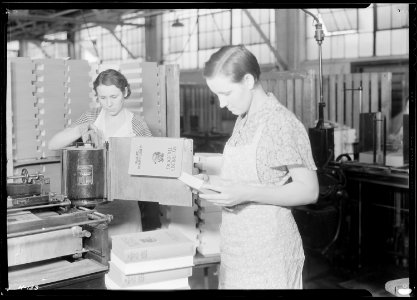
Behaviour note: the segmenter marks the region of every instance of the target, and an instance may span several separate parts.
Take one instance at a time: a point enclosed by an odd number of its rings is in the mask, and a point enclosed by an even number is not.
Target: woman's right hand
[[[90,142],[94,144],[96,146],[101,146],[103,142],[103,137],[99,129],[93,124],[84,124],[79,126],[80,134],[82,139],[84,143]]]

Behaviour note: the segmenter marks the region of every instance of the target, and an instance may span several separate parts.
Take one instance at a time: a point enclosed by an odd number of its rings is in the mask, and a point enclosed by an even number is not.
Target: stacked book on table
[[[190,289],[188,282],[188,277],[192,276],[192,271],[195,249],[193,240],[191,241],[179,231],[172,229],[159,229],[157,230],[119,235],[112,236],[112,246],[109,264],[109,271],[105,276],[105,283],[108,289],[153,290],[165,290]]]
[[[195,201],[198,205],[197,215],[199,219],[198,228],[200,232],[198,236],[199,241],[199,245],[197,248],[198,252],[205,256],[220,255],[220,227],[222,218],[221,217],[221,207],[214,205],[210,203],[204,199],[199,198]]]

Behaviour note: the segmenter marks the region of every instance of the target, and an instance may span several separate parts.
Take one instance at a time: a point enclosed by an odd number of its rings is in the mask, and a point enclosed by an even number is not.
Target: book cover
[[[182,169],[182,160],[184,144],[184,139],[174,138],[142,137],[135,137],[131,139],[131,144],[129,166],[128,173],[131,175],[169,177],[176,178],[180,176]]]
[[[145,261],[156,259],[176,257],[181,256],[194,255],[194,243],[192,241],[179,231],[174,229],[159,229],[150,231],[117,235],[112,237],[112,251],[122,262],[127,263]]]
[[[161,271],[142,273],[126,275],[119,269],[117,265],[110,261],[109,264],[109,268],[108,277],[116,284],[120,287],[128,287],[148,284],[163,281],[185,278],[192,276],[192,267],[181,268]]]
[[[179,180],[186,184],[190,187],[196,190],[201,193],[206,194],[215,194],[220,192],[214,190],[203,188],[204,180],[189,174],[185,172],[181,172],[180,176],[178,177],[178,181]]]
[[[116,290],[122,289],[131,290],[172,290],[189,289],[189,287],[188,278],[181,278],[177,279],[158,282],[149,284],[132,286],[128,287],[122,287],[118,285],[106,274],[105,277],[105,284],[107,288],[107,289]]]
[[[151,260],[131,263],[125,263],[121,260],[111,251],[110,257],[110,261],[115,265],[126,275],[159,271],[173,269],[183,268],[190,267],[194,265],[194,255],[183,256]]]

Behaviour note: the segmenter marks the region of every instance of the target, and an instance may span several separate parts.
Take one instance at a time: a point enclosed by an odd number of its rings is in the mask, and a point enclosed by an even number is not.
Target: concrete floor
[[[396,266],[393,264],[381,264],[377,266],[371,266],[365,267],[351,271],[342,270],[333,268],[328,260],[320,254],[314,253],[306,252],[306,259],[303,272],[303,285],[305,290],[326,290],[360,289],[364,290],[372,294],[372,296],[383,297],[388,297],[393,296],[385,290],[385,283],[392,280],[409,277],[409,270],[405,267]],[[207,277],[204,277],[204,268],[193,268],[193,274],[189,279],[189,285],[192,290],[210,289],[217,289],[218,284],[217,269],[214,265],[207,269]]]

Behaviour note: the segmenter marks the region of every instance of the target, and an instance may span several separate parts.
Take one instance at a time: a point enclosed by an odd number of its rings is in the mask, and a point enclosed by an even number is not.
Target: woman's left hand
[[[207,184],[204,184],[202,188],[219,192],[217,193],[215,192],[211,193],[199,194],[199,198],[200,197],[206,200],[215,205],[227,207],[230,207],[247,202],[248,200],[249,191],[250,187],[246,186],[238,185],[231,185],[223,186]]]

